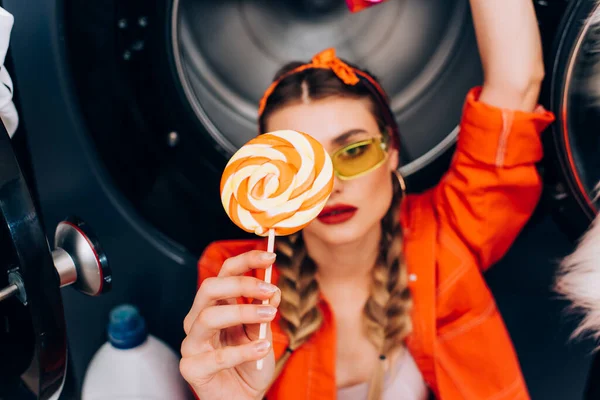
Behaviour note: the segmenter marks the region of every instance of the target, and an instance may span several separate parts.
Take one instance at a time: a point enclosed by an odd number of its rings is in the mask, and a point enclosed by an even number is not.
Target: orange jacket
[[[541,107],[532,113],[499,109],[477,101],[481,88],[474,88],[467,97],[463,112],[456,152],[449,170],[437,186],[419,195],[409,195],[401,205],[401,220],[405,238],[404,249],[414,303],[413,320],[414,331],[407,340],[407,345],[426,381],[438,398],[444,400],[517,400],[530,399],[512,343],[491,293],[481,274],[504,255],[534,210],[541,192],[541,181],[534,164],[543,157],[539,135],[555,117]],[[311,339],[293,353],[283,372],[267,395],[267,399],[336,399],[335,371],[336,335],[335,317],[323,298],[320,304],[324,317],[324,323]],[[267,249],[265,240],[217,241],[208,246],[199,262],[199,281],[217,275],[224,259],[254,249]],[[272,325],[275,356],[280,357],[287,346],[287,338],[276,321]],[[255,272],[262,280],[265,271]],[[278,278],[275,265],[273,283]]]

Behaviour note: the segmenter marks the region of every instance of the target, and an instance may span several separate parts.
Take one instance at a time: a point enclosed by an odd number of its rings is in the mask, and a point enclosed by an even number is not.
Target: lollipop
[[[268,252],[274,251],[274,236],[290,235],[298,231],[310,223],[323,209],[331,193],[333,186],[333,166],[328,154],[318,141],[306,134],[290,130],[282,130],[263,134],[251,140],[236,152],[229,161],[222,175],[220,188],[222,204],[227,214],[234,223],[242,229],[260,236],[268,236]],[[264,322],[260,327],[260,338],[265,339],[267,326]],[[271,283],[271,266],[265,272],[265,281]],[[262,368],[262,359],[258,364],[258,368]]]

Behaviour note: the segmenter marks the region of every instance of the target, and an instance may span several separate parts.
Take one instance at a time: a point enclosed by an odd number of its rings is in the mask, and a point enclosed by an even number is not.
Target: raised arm
[[[542,80],[544,76],[544,69],[540,35],[534,8],[532,0],[470,0],[477,40],[484,72],[484,84],[479,100],[493,106],[525,111],[533,111],[536,105]]]
[[[542,186],[536,167],[542,156],[541,133],[555,117],[540,106],[536,107],[543,73],[540,37],[531,0],[471,0],[477,36],[485,75],[483,88],[475,88],[468,94],[463,111],[456,151],[449,170],[438,185],[433,189],[434,203],[444,243],[454,249],[466,248],[475,259],[482,270],[487,269],[504,255],[532,214],[538,202]]]

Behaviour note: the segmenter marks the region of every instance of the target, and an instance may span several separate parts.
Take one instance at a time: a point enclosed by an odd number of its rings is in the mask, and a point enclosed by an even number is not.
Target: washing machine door
[[[116,192],[110,198],[122,199],[149,224],[197,257],[211,240],[241,237],[241,231],[227,219],[219,199],[219,177],[229,157],[242,145],[257,134],[257,104],[276,71],[290,60],[309,60],[316,52],[335,46],[338,55],[367,69],[379,78],[390,97],[392,109],[402,132],[402,168],[410,191],[421,191],[435,184],[447,168],[454,149],[464,97],[471,87],[482,84],[482,70],[467,0],[402,0],[385,2],[353,15],[342,0],[259,1],[145,0],[94,2],[43,0],[48,11],[42,18],[58,42],[43,44],[52,47],[53,64],[61,69],[57,84],[64,86],[50,96],[75,102],[62,109],[76,114],[68,119],[81,124],[76,131],[52,132],[57,144],[67,137],[92,143],[89,159],[98,163],[95,174],[108,173],[108,183],[99,190]],[[39,156],[35,114],[47,112],[28,110],[34,167],[44,176],[58,175],[48,171],[46,157],[56,169],[76,159],[72,153],[64,160],[61,151],[42,144]],[[15,71],[22,76],[21,89],[29,90],[31,79],[45,88],[52,86],[35,71]],[[34,11],[20,11],[22,2],[7,0],[10,11],[30,22]],[[19,49],[17,68],[31,68],[24,63],[35,62],[29,48]],[[86,172],[79,172],[63,179],[66,187]],[[29,93],[23,96],[30,108],[37,105]],[[84,176],[78,185],[92,182]],[[44,42],[40,33],[35,46]],[[17,22],[14,32],[21,33]],[[64,115],[52,115],[53,121]]]
[[[111,287],[112,275],[105,255],[101,248],[95,235],[82,220],[72,217],[59,223],[55,233],[54,250],[51,251],[37,211],[4,125],[0,123],[0,360],[0,399],[57,399],[61,392],[65,381],[67,364],[67,348],[66,331],[60,287],[71,286],[90,296],[96,296],[108,291]]]
[[[470,88],[482,83],[482,73],[470,13],[468,0],[423,1],[419,0],[388,1],[357,13],[350,13],[345,2],[337,0],[261,1],[248,0],[235,3],[218,1],[173,0],[171,11],[170,39],[178,84],[196,119],[201,122],[206,132],[226,155],[230,155],[257,134],[257,103],[278,69],[291,60],[308,61],[316,52],[333,46],[339,56],[368,70],[378,77],[390,98],[391,107],[402,133],[401,171],[407,179],[409,190],[419,190],[434,184],[445,169],[456,139],[464,97]]]
[[[567,233],[574,238],[579,237],[588,226],[600,209],[599,185],[600,179],[600,2],[592,0],[578,0],[572,2],[564,16],[556,38],[551,67],[550,105],[558,118],[552,129],[551,151],[548,158],[554,162],[555,168],[551,169],[550,180],[555,180],[554,197],[557,203],[557,217]]]
[[[570,4],[559,28],[552,57],[550,91],[550,104],[558,119],[552,128],[549,157],[553,167],[549,169],[549,180],[554,184],[553,195],[556,205],[555,214],[557,219],[567,234],[574,240],[579,239],[600,211],[600,20],[600,2],[593,0],[577,0]],[[584,398],[589,400],[600,398],[600,355],[596,355],[589,371]]]
[[[14,153],[7,133],[0,122],[0,255],[0,354],[0,398],[33,398],[48,399],[59,393],[64,380],[67,355],[65,324],[59,288],[60,279],[54,268],[48,244],[28,188]]]

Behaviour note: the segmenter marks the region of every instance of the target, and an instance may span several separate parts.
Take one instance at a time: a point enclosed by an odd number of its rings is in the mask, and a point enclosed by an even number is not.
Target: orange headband
[[[271,84],[264,93],[259,103],[259,117],[263,113],[268,99],[279,83],[284,79],[289,76],[302,71],[313,68],[329,69],[333,71],[338,78],[348,85],[356,85],[360,80],[353,68],[336,57],[335,49],[329,48],[315,55],[312,59],[310,63],[302,65],[284,74]]]
[[[262,116],[266,106],[267,100],[281,81],[289,76],[311,68],[330,69],[343,82],[347,85],[355,85],[359,83],[361,77],[368,82],[372,92],[376,92],[379,101],[386,111],[387,123],[394,129],[394,134],[392,139],[395,145],[399,146],[397,126],[391,110],[389,108],[387,96],[375,79],[368,74],[352,67],[336,57],[335,49],[329,48],[315,55],[312,59],[310,63],[302,65],[284,74],[276,80],[268,87],[259,103],[258,116]]]

